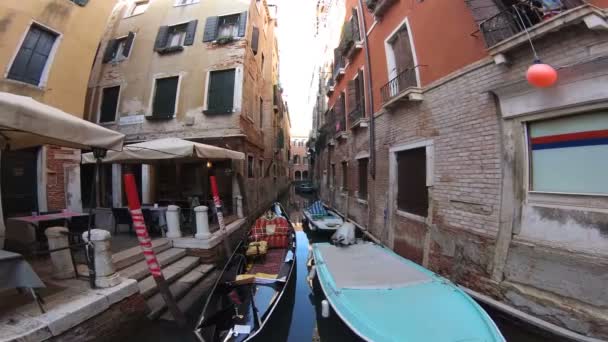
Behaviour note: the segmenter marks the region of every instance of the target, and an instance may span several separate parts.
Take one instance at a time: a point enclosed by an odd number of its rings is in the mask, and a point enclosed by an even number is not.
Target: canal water
[[[349,330],[341,320],[333,314],[328,318],[322,318],[320,311],[320,295],[315,296],[309,286],[306,278],[308,274],[307,266],[308,248],[310,244],[317,242],[324,242],[329,240],[329,235],[324,235],[302,229],[301,220],[302,216],[301,209],[313,198],[297,194],[292,190],[288,196],[282,200],[286,208],[289,208],[291,220],[296,224],[296,232],[297,244],[296,259],[297,267],[294,278],[262,334],[258,335],[255,341],[260,342],[270,341],[275,342],[303,342],[314,341],[335,342],[362,341]],[[191,328],[181,329],[171,322],[160,321],[158,322],[146,322],[135,336],[130,337],[127,341],[196,341]],[[545,336],[528,325],[514,320],[488,308],[486,309],[508,341],[523,342],[560,341],[554,337]],[[187,314],[190,326],[194,326],[205,300],[201,299],[200,303],[191,308]]]

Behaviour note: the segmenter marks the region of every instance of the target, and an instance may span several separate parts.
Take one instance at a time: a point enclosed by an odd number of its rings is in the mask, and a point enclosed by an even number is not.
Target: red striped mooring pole
[[[184,315],[177,305],[170,291],[167,283],[162,273],[160,264],[157,260],[147,228],[144,219],[138,194],[134,175],[131,173],[125,173],[124,178],[125,190],[127,197],[128,204],[135,230],[143,253],[150,272],[158,287],[159,292],[165,301],[169,310],[176,321],[180,326],[186,326],[186,320]]]

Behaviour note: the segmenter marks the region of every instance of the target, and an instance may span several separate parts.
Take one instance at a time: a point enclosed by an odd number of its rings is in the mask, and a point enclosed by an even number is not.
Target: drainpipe
[[[363,42],[365,53],[365,77],[368,85],[367,90],[369,101],[367,101],[370,115],[369,135],[370,174],[375,181],[375,133],[374,110],[373,88],[370,57],[367,34],[367,28],[365,22],[364,13],[363,0],[358,0],[360,9],[358,17],[359,22],[359,26],[363,28]]]

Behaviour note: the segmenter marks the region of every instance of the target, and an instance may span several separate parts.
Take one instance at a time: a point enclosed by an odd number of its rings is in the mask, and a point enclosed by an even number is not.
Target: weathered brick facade
[[[375,113],[375,151],[369,151],[369,128],[350,129],[346,140],[328,136],[329,143],[319,149],[315,162],[322,199],[361,225],[401,255],[419,263],[469,288],[486,294],[547,321],[586,335],[606,338],[608,318],[602,310],[604,303],[601,287],[608,279],[599,269],[608,267],[608,253],[590,251],[574,245],[558,246],[550,239],[533,239],[522,233],[500,233],[508,226],[526,227],[531,224],[522,219],[517,209],[526,206],[524,164],[513,165],[512,154],[520,161],[526,154],[517,148],[525,142],[525,136],[515,128],[523,126],[503,118],[496,89],[508,84],[523,83],[525,72],[534,59],[528,44],[509,49],[507,56],[508,63],[499,65],[490,57],[481,59],[422,87],[423,101],[404,101],[391,109],[383,108]],[[429,144],[432,152],[432,180],[429,188],[429,217],[420,219],[397,213],[389,202],[391,193],[397,185],[390,177],[392,148],[419,143]],[[560,29],[558,33],[534,39],[534,43],[544,62],[560,68],[560,77],[567,79],[572,72],[568,68],[594,60],[606,58],[607,31],[594,31],[581,22]],[[368,196],[366,200],[356,198],[358,180],[357,155],[375,153],[375,179],[368,174]],[[347,189],[342,189],[341,164],[345,160],[348,164]],[[591,78],[608,70],[599,64],[587,77]],[[331,187],[324,177],[331,178],[331,164],[335,165],[335,184]],[[608,218],[603,214],[596,222],[604,222],[589,229],[601,230]],[[555,222],[556,235],[566,216]],[[606,199],[597,199],[601,208],[608,208]]]

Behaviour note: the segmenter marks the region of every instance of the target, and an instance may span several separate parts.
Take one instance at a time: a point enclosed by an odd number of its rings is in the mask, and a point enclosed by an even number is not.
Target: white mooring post
[[[180,226],[180,207],[173,205],[169,205],[166,213],[167,225],[167,232],[166,236],[169,238],[181,238],[182,236]]]
[[[194,208],[196,220],[196,226],[197,232],[194,238],[203,240],[210,239],[211,235],[209,228],[208,207],[204,206],[198,206]]]
[[[56,279],[65,279],[74,278],[75,274],[72,256],[69,249],[58,250],[50,253],[53,271],[52,277]],[[65,227],[51,227],[45,230],[45,234],[47,238],[49,250],[51,250],[68,247],[69,243],[68,236],[69,229]]]
[[[95,286],[102,288],[112,287],[120,284],[121,280],[120,276],[116,271],[112,261],[111,242],[111,235],[109,231],[98,229],[92,229],[90,232],[90,240],[94,245],[94,264],[96,277],[95,282]],[[89,233],[85,231],[82,235],[84,241],[89,241]]]
[[[237,195],[236,197],[235,195],[236,203],[236,213],[238,218],[244,218],[243,207],[243,198],[241,195]]]

